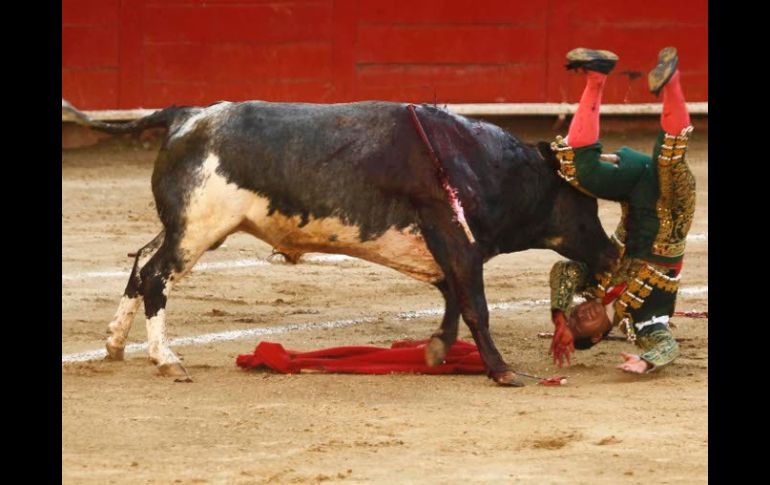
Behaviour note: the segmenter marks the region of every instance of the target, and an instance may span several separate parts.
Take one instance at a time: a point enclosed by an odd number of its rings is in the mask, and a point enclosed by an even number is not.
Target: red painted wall
[[[604,101],[611,103],[656,101],[646,90],[646,72],[654,63],[659,49],[670,44],[678,47],[686,97],[690,101],[708,101],[707,0],[624,2],[613,0],[198,0],[62,0],[62,96],[83,109],[159,107],[171,104],[205,104],[220,100],[250,99],[327,102],[373,99],[415,102],[463,103],[484,102],[577,102],[582,88],[582,77],[563,70],[564,53],[576,46],[612,49],[621,58],[607,85]],[[633,71],[643,74],[633,80]]]

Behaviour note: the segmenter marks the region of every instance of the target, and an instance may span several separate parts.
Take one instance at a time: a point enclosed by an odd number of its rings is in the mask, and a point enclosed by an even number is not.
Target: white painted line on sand
[[[679,294],[686,295],[697,295],[708,294],[708,286],[692,286],[688,287],[684,287],[679,289]]]
[[[205,263],[199,263],[193,268],[193,272],[225,270],[232,269],[265,266],[276,264],[264,259],[242,259],[234,260]],[[62,274],[62,281],[68,281],[95,278],[109,278],[118,277],[127,278],[131,272],[125,271],[111,270],[113,271],[104,271],[65,273]],[[339,262],[357,259],[343,255],[323,255],[319,254],[306,256],[302,259],[313,262]]]
[[[295,331],[324,329],[329,328],[339,328],[378,320],[373,317],[363,317],[365,318],[340,320],[326,322],[314,323],[291,324],[273,327],[268,327],[236,330],[169,339],[169,346],[202,345],[214,342],[236,340],[249,337],[277,334]],[[62,363],[71,362],[78,362],[105,358],[107,354],[105,349],[62,355]],[[125,353],[147,350],[147,343],[140,344],[128,344],[125,349]]]
[[[301,261],[322,262],[335,262],[350,261],[354,261],[358,259],[350,256],[339,254],[325,254],[316,253],[312,254],[308,254],[302,257]]]
[[[236,330],[170,339],[169,346],[201,345],[216,342],[237,340],[250,337],[278,334],[297,331],[339,328],[377,321],[379,317],[364,317],[356,319],[348,319],[313,323],[289,324],[279,326]],[[489,312],[511,310],[547,305],[550,300],[544,299],[526,300],[488,304]],[[62,355],[62,363],[79,362],[104,358],[107,354],[105,349],[96,350]],[[426,309],[396,313],[395,318],[399,320],[408,320],[426,317],[443,315],[444,308],[430,308]],[[708,293],[708,286],[691,287],[681,288],[680,293],[691,295]],[[147,343],[141,344],[128,344],[125,349],[126,353],[147,350]]]
[[[241,260],[236,260],[217,262],[205,263],[201,263],[195,266],[193,271],[206,271],[227,269],[253,267],[260,266],[266,266],[271,263],[260,259],[243,259]],[[89,272],[67,273],[62,274],[62,280],[65,281],[93,278],[129,277],[130,271],[100,271],[98,272]]]
[[[124,277],[129,277],[129,271],[102,271],[100,272],[82,272],[74,273],[62,274],[62,281],[76,280],[92,278],[101,278]]]

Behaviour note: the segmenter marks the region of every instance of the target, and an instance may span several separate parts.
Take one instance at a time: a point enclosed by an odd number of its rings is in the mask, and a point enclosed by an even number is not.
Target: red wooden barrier
[[[564,54],[574,46],[612,49],[621,57],[607,85],[605,103],[640,103],[656,101],[646,90],[646,74],[661,47],[674,44],[680,51],[682,76],[688,101],[708,101],[707,0],[624,2],[609,0],[249,0],[62,0],[62,95],[82,109],[157,107],[173,104],[205,104],[220,100],[252,99],[325,102],[377,99],[412,102],[466,103],[483,102],[577,102],[583,79],[563,70]]]

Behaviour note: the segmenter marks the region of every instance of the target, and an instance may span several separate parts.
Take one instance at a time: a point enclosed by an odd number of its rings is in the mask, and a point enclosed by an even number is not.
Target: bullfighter
[[[692,222],[695,206],[695,180],[685,158],[689,137],[693,130],[680,83],[677,49],[668,46],[659,52],[657,65],[648,74],[649,90],[656,95],[663,94],[661,125],[651,156],[625,147],[610,156],[602,155],[602,145],[599,141],[599,107],[607,76],[618,60],[618,56],[606,50],[574,49],[567,54],[567,68],[585,73],[587,83],[566,138],[558,137],[551,147],[560,166],[558,174],[576,189],[593,197],[620,202],[621,220],[612,238],[621,254],[612,270],[592,275],[585,264],[569,260],[556,262],[550,273],[552,319],[555,328],[550,350],[555,363],[560,367],[575,349],[588,349],[601,340],[617,325],[641,351],[640,355],[622,353],[623,363],[617,367],[623,371],[641,374],[659,369],[671,363],[679,355],[679,347],[669,327],[669,320],[674,312],[687,235]],[[578,294],[587,300],[574,307],[573,299]]]

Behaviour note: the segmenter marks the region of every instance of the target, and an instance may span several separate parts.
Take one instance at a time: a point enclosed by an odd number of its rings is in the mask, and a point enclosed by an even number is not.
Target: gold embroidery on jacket
[[[560,164],[560,168],[557,170],[557,174],[575,188],[587,195],[594,198],[599,198],[587,190],[580,184],[576,176],[576,169],[574,163],[574,151],[572,147],[565,144],[563,137],[557,135],[556,141],[551,143],[551,148]]]
[[[654,265],[637,258],[625,258],[609,281],[600,281],[606,289],[622,282],[627,282],[627,288],[618,297],[613,304],[615,312],[615,323],[627,318],[633,323],[633,319],[630,314],[631,310],[637,310],[641,308],[646,298],[650,296],[654,288],[670,293],[677,293],[679,286],[680,276],[672,277],[667,276],[668,268]],[[603,290],[602,297],[607,290]]]
[[[656,212],[659,222],[659,228],[652,249],[653,254],[666,257],[675,257],[684,255],[686,240],[686,235],[692,223],[695,207],[695,179],[684,157],[692,127],[687,127],[681,135],[676,137],[666,134],[657,159],[659,188],[660,193],[656,206]]]

